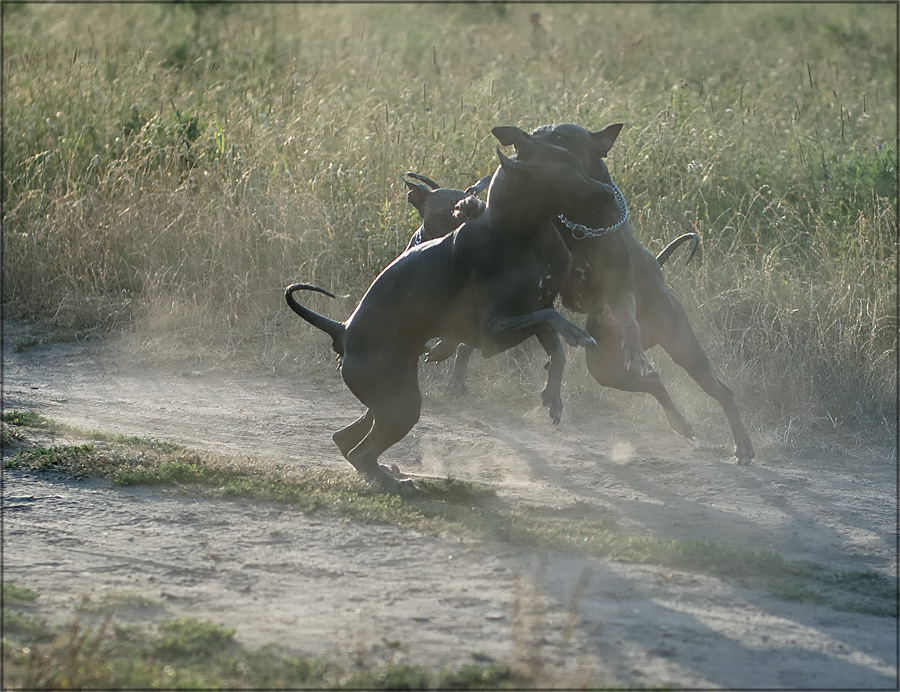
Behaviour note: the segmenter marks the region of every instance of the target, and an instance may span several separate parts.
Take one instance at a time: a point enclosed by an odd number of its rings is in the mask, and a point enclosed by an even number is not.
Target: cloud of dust
[[[618,441],[614,443],[610,453],[610,459],[615,463],[624,464],[630,462],[634,456],[634,447],[629,441]]]

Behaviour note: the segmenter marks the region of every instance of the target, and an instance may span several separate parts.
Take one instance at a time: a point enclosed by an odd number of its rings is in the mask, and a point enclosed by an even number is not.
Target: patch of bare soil
[[[237,627],[236,640],[251,647],[273,642],[292,653],[325,655],[349,664],[396,660],[439,667],[471,662],[473,653],[531,667],[547,684],[749,688],[897,688],[897,620],[807,602],[783,600],[733,580],[664,568],[446,538],[430,538],[399,527],[298,514],[285,504],[206,498],[7,470],[4,475],[4,578],[41,592],[40,605],[66,614],[81,603],[125,602],[118,616],[139,620],[190,615]],[[625,532],[662,538],[711,538],[748,548],[775,550],[787,559],[810,561],[836,571],[873,570],[892,577],[897,569],[896,468],[888,458],[844,458],[831,454],[761,454],[752,467],[737,467],[728,460],[726,429],[718,447],[693,446],[660,427],[568,407],[560,426],[553,428],[544,412],[491,411],[434,395],[415,431],[384,458],[411,475],[446,476],[489,483],[508,503],[611,512]],[[4,409],[35,409],[64,424],[182,443],[191,447],[306,465],[346,468],[329,437],[358,415],[361,407],[337,379],[312,387],[301,378],[208,369],[190,371],[143,362],[106,343],[37,345],[20,353],[4,348]],[[581,377],[574,359],[567,377]]]

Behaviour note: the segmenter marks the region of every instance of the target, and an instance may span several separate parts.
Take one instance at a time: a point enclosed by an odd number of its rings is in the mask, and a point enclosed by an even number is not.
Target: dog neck
[[[552,220],[558,212],[558,199],[545,190],[525,195],[512,182],[502,168],[497,168],[487,193],[486,212],[490,212],[492,222],[503,228],[508,232],[520,234],[530,232],[537,227],[542,227]]]
[[[603,236],[618,230],[628,221],[628,212],[624,197],[616,185],[610,181],[610,184],[594,180],[586,189],[585,194],[571,200],[564,208],[558,217],[559,222],[577,239]]]

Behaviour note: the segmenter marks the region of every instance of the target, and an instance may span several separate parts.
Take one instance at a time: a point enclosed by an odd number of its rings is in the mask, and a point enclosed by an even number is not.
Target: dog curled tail
[[[285,299],[290,308],[301,317],[315,327],[327,333],[332,339],[332,348],[339,357],[344,357],[344,340],[345,328],[344,324],[326,317],[300,304],[293,296],[294,291],[307,290],[321,293],[333,298],[337,297],[327,290],[310,284],[297,283],[289,286],[285,289]]]
[[[688,257],[685,264],[689,262],[693,259],[699,248],[700,242],[700,236],[696,233],[686,233],[673,240],[658,254],[656,258],[660,267],[666,262],[671,255],[680,245],[689,240],[692,241],[692,246]]]

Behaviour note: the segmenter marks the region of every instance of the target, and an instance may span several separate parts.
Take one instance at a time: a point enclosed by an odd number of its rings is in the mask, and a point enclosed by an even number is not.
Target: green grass
[[[80,613],[110,616],[124,609],[130,609],[150,613],[163,608],[162,604],[157,600],[152,599],[141,593],[124,591],[112,591],[103,593],[99,599],[95,601],[87,597],[83,597],[75,609]]]
[[[96,689],[161,688],[172,689],[265,688],[374,689],[475,689],[522,686],[531,681],[502,664],[490,662],[465,664],[457,668],[430,670],[418,665],[386,663],[350,670],[322,658],[286,655],[271,645],[251,650],[234,642],[235,629],[197,618],[167,619],[155,625],[123,625],[109,617],[95,627],[73,619],[61,625],[5,611],[2,649],[5,685],[12,689]]]
[[[895,15],[891,6],[874,4],[414,5],[315,5],[11,5],[5,11],[4,261],[3,314],[38,319],[59,332],[82,337],[120,332],[147,354],[245,360],[263,367],[320,372],[331,366],[329,343],[284,308],[280,288],[298,279],[357,297],[404,245],[418,222],[397,174],[414,168],[452,187],[467,185],[496,166],[491,126],[577,122],[595,130],[617,120],[627,123],[608,161],[626,196],[638,238],[654,250],[684,231],[699,231],[704,237],[704,263],[687,269],[668,264],[665,271],[714,361],[737,393],[751,428],[790,442],[836,434],[889,447],[894,440],[896,314],[894,287],[897,188]],[[507,400],[541,377],[540,358],[529,344],[507,356],[473,364],[472,389],[493,390]],[[697,390],[666,358],[654,356],[677,393]],[[310,305],[342,319],[354,302],[316,297]],[[572,374],[567,391],[575,400],[597,397],[597,387]],[[720,419],[715,405],[698,396],[693,420]],[[655,403],[641,400],[630,411],[655,411]],[[443,377],[443,369],[426,369],[425,379]],[[540,10],[540,29],[528,18]]]
[[[165,622],[159,626],[157,639],[153,644],[154,653],[169,658],[178,658],[192,660],[209,658],[231,645],[235,628],[222,628],[202,619],[192,618],[182,618]]]
[[[51,425],[50,421],[37,412],[32,410],[11,410],[2,412],[2,422],[7,425],[24,426],[35,428],[45,428]]]
[[[122,485],[148,485],[205,496],[234,497],[286,502],[301,512],[337,515],[359,521],[390,523],[434,536],[464,536],[482,541],[504,543],[526,549],[548,549],[630,563],[649,564],[737,579],[751,586],[762,586],[783,600],[814,602],[886,616],[896,612],[896,584],[873,572],[830,573],[821,566],[787,560],[774,551],[753,549],[721,541],[694,539],[665,540],[651,536],[636,536],[623,532],[609,513],[579,504],[561,510],[528,505],[507,507],[489,486],[451,479],[419,479],[420,493],[407,500],[380,492],[351,471],[294,467],[191,451],[174,445],[158,445],[136,438],[119,438],[113,443],[35,447],[6,458],[4,468],[63,473],[78,478],[105,478]],[[37,416],[34,420],[44,427],[53,427],[54,422]]]
[[[799,569],[770,551],[755,551],[715,541],[683,540],[669,541],[620,533],[613,520],[602,512],[573,521],[550,515],[536,507],[515,508],[493,507],[489,501],[493,494],[482,487],[455,480],[422,480],[422,495],[408,501],[378,491],[352,472],[323,469],[298,469],[268,466],[249,469],[234,460],[185,450],[150,452],[139,444],[119,446],[70,445],[37,448],[21,452],[5,460],[5,468],[61,472],[77,477],[104,477],[123,485],[159,485],[212,496],[233,496],[289,502],[300,511],[338,514],[362,521],[390,522],[435,535],[463,533],[484,540],[500,541],[520,546],[557,549],[623,561],[659,564],[726,575],[762,575],[792,573]]]
[[[15,582],[5,582],[2,587],[2,595],[4,604],[8,605],[14,603],[20,604],[27,603],[33,603],[38,597],[37,593],[29,589],[16,584]]]

